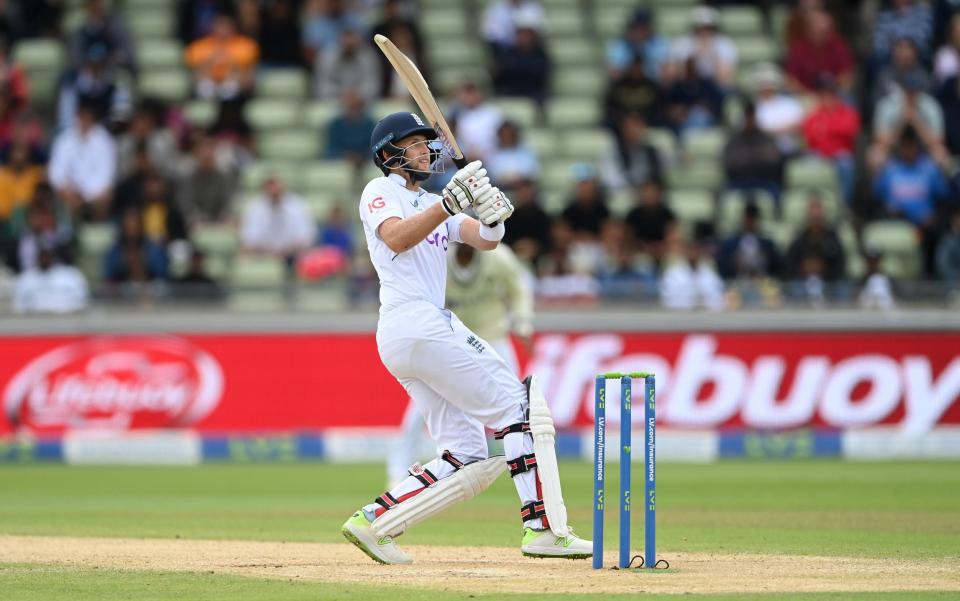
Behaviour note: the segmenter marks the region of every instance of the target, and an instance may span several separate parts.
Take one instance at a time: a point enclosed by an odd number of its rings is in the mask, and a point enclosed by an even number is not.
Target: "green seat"
[[[300,187],[300,171],[295,164],[287,162],[258,161],[246,166],[243,170],[241,177],[243,190],[249,194],[259,193],[263,184],[268,177],[275,176],[281,179],[290,190],[299,191]]]
[[[783,218],[785,222],[791,223],[796,227],[802,227],[806,221],[811,190],[805,189],[790,189],[785,192],[783,199]],[[834,193],[818,191],[821,197],[826,218],[829,223],[836,223],[840,215],[840,206]]]
[[[863,233],[864,247],[869,248],[875,248],[880,250],[885,254],[884,265],[890,275],[898,279],[915,279],[920,276],[921,260],[919,249],[919,237],[915,226],[905,221],[891,220],[882,220],[869,223],[864,227]]]
[[[717,160],[721,156],[726,140],[726,134],[722,128],[711,128],[707,129],[696,129],[691,131],[684,139],[684,145],[687,153],[697,160]]]
[[[557,155],[557,136],[555,130],[548,128],[536,128],[525,131],[522,139],[531,147],[539,158],[543,159]]]
[[[302,162],[316,159],[320,154],[320,137],[316,132],[310,129],[299,129],[295,130],[268,131],[261,133],[258,138],[257,147],[261,159],[269,161],[285,161]]]
[[[378,120],[387,115],[395,112],[416,110],[419,115],[420,112],[413,102],[412,98],[407,97],[402,99],[382,99],[374,102],[371,111],[374,120]]]
[[[536,103],[532,99],[520,97],[499,97],[491,99],[491,104],[501,111],[504,117],[514,122],[519,126],[521,130],[525,131],[536,126],[538,120],[539,110]]]
[[[734,38],[737,50],[738,60],[741,66],[747,66],[759,63],[771,63],[775,62],[779,59],[780,49],[776,43],[770,38],[765,36],[757,36],[755,37],[740,37]]]
[[[333,101],[315,101],[306,105],[303,110],[303,120],[305,125],[310,128],[317,129],[326,129],[331,121],[340,114],[341,108],[337,102]]]
[[[569,201],[570,189],[561,189],[558,187],[542,191],[540,196],[543,209],[548,215],[555,216],[559,216],[565,208],[568,201]]]
[[[39,104],[53,104],[57,99],[60,77],[59,73],[55,71],[36,71],[29,71],[27,77],[29,81],[29,94],[31,102]]]
[[[141,96],[153,97],[170,102],[176,102],[181,101],[189,95],[189,77],[183,69],[169,69],[161,71],[148,71],[141,74],[139,81],[139,91]]]
[[[459,68],[475,66],[484,61],[484,50],[477,44],[464,39],[460,36],[443,36],[436,38],[431,38],[427,51],[428,56],[431,66],[441,69],[454,67]]]
[[[286,268],[282,259],[271,257],[241,254],[234,261],[231,280],[233,287],[251,289],[262,289],[266,288],[273,289],[281,287],[284,283]]]
[[[151,9],[146,9],[134,11],[127,11],[127,21],[134,39],[142,40],[150,38],[169,38],[174,34],[173,25],[174,11],[170,6]]]
[[[594,22],[596,30],[600,37],[604,39],[609,39],[621,37],[625,32],[627,23],[635,2],[628,6],[623,5],[613,6],[604,6],[603,10],[594,10]]]
[[[84,224],[79,228],[78,235],[80,250],[79,266],[90,281],[103,281],[103,265],[104,257],[113,244],[116,238],[116,229],[114,225],[99,223]]]
[[[841,222],[837,228],[837,233],[845,254],[846,260],[847,278],[859,279],[864,276],[866,269],[866,265],[863,257],[861,254],[856,232],[851,224],[847,222]]]
[[[209,255],[231,256],[238,250],[239,242],[236,226],[222,224],[198,224],[193,228],[191,238],[195,245]]]
[[[459,36],[466,37],[468,33],[465,13],[460,7],[452,6],[445,10],[439,9],[421,12],[418,18],[418,22],[425,36],[430,39],[434,36],[440,37]]]
[[[309,191],[303,196],[314,217],[319,223],[325,220],[334,206],[340,202],[337,198],[315,191]]]
[[[272,98],[288,100],[298,100],[306,97],[308,93],[308,85],[307,76],[303,70],[294,68],[288,69],[270,69],[257,76],[255,87],[256,95],[261,98]]]
[[[792,224],[783,222],[769,221],[761,227],[761,232],[772,240],[780,253],[786,253],[796,237],[797,230]]]
[[[720,27],[722,31],[732,37],[737,38],[746,35],[758,34],[762,32],[763,28],[763,21],[761,12],[756,7],[739,5],[725,7],[720,10]]]
[[[300,102],[289,100],[267,99],[256,99],[249,102],[244,109],[246,117],[252,127],[259,130],[286,128],[294,128],[300,126],[301,110]]]
[[[678,37],[683,35],[688,32],[690,27],[689,7],[672,7],[662,6],[657,12],[655,16],[655,23],[657,32],[662,35],[670,37]]]
[[[491,85],[489,74],[481,65],[478,64],[472,67],[445,67],[435,69],[429,82],[430,89],[437,98],[450,95],[466,80],[474,82],[483,89],[489,89]]]
[[[573,129],[565,131],[561,138],[560,152],[569,160],[593,163],[597,163],[601,158],[614,144],[614,138],[606,128],[591,128],[589,129]]]
[[[596,66],[579,68],[565,68],[556,70],[553,75],[552,88],[554,95],[566,97],[587,97],[594,102],[599,102],[599,98],[604,92],[608,84],[606,72]]]
[[[19,42],[14,46],[13,60],[22,65],[28,74],[33,70],[52,71],[58,72],[63,69],[65,62],[64,50],[60,42],[50,39],[27,39]]]
[[[647,128],[647,140],[660,154],[661,159],[668,162],[672,160],[676,154],[676,137],[670,129],[662,128]]]
[[[327,160],[325,161],[315,161],[303,166],[301,174],[301,181],[305,192],[309,194],[314,193],[325,194],[345,200],[351,196],[354,183],[354,167],[348,162],[337,160]]]
[[[588,127],[600,125],[600,104],[596,99],[586,97],[582,98],[555,98],[549,101],[547,107],[547,123],[552,127],[566,128],[573,127]]]
[[[691,226],[698,222],[703,221],[712,223],[714,219],[715,208],[712,193],[702,190],[677,190],[667,193],[667,204],[674,212],[678,221]]]
[[[628,189],[613,191],[609,196],[607,204],[608,208],[613,216],[622,220],[626,215],[634,206],[634,194],[632,190]]]
[[[691,166],[675,166],[669,169],[667,173],[668,184],[671,188],[715,190],[723,183],[723,175],[718,164],[710,163],[699,163]]]
[[[558,6],[554,6],[545,11],[545,29],[547,36],[557,41],[554,45],[562,44],[565,37],[573,36],[582,34],[584,30],[583,26],[584,20],[583,16],[574,2],[564,7]]]
[[[550,55],[553,62],[557,65],[562,65],[564,69],[568,68],[589,67],[597,68],[601,63],[599,51],[597,45],[590,39],[583,37],[570,37],[550,46]]]
[[[786,169],[786,179],[787,187],[803,187],[808,188],[813,187],[827,190],[835,194],[839,187],[836,171],[832,165],[826,161],[811,157],[801,157],[788,162]]]
[[[565,198],[571,191],[573,187],[573,174],[571,169],[575,162],[560,160],[554,160],[543,164],[543,176],[540,181],[541,187],[545,195],[548,193],[558,194]]]
[[[217,106],[215,102],[206,100],[193,100],[184,104],[183,109],[186,117],[190,123],[203,127],[213,124],[217,116]]]
[[[749,193],[732,190],[725,192],[720,196],[717,227],[720,232],[727,233],[734,231],[739,227],[742,221],[744,208],[746,204],[748,195],[752,194],[754,201],[760,212],[761,223],[765,225],[773,222],[775,218],[775,203],[771,195],[760,190]]]
[[[183,59],[183,48],[179,41],[172,39],[147,39],[139,41],[137,51],[137,62],[144,71],[163,69],[175,69],[181,66]]]

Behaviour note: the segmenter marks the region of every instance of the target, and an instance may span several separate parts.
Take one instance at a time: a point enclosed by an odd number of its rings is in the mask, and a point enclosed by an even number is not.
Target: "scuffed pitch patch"
[[[0,535],[0,563],[34,563],[134,570],[202,571],[262,578],[277,578],[453,590],[475,593],[517,592],[704,593],[941,591],[960,591],[960,558],[927,560],[705,553],[663,553],[671,562],[671,571],[620,573],[613,570],[592,571],[590,562],[522,558],[518,548],[423,546],[404,547],[416,560],[411,566],[382,566],[374,563],[349,544],[332,544],[166,539],[130,539],[18,536]]]

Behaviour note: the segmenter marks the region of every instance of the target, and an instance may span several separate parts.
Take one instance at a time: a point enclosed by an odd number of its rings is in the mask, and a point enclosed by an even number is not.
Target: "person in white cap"
[[[672,49],[673,60],[676,68],[680,68],[689,58],[694,58],[698,74],[703,77],[712,80],[722,88],[730,88],[734,83],[737,65],[737,53],[735,45],[729,37],[719,32],[719,15],[715,9],[705,6],[699,6],[691,11],[691,33],[677,40]]]

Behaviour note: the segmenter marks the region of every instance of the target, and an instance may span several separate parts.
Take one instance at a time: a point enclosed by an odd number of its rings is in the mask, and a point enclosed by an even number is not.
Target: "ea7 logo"
[[[382,196],[376,196],[368,205],[368,212],[372,213],[377,210],[384,208],[386,205],[384,200]]]

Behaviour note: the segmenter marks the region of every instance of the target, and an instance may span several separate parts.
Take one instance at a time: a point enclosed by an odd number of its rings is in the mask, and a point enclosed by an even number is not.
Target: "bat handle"
[[[454,157],[453,160],[454,163],[457,168],[460,169],[464,168],[467,164],[467,161],[465,157]]]

